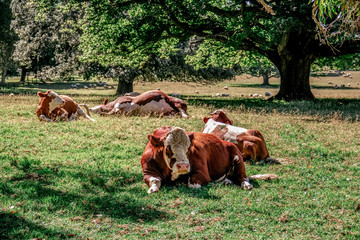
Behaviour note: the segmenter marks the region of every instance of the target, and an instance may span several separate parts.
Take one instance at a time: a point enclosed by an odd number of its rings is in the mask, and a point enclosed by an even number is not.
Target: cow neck
[[[164,160],[164,147],[160,147],[158,150],[154,149],[154,159],[156,159],[156,161],[160,168],[161,169],[163,170],[164,177],[170,175],[172,171],[168,166]]]

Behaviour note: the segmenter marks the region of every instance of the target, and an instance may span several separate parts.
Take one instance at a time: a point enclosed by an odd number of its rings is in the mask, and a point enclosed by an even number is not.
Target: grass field
[[[335,78],[312,78],[313,92],[320,100],[313,102],[299,102],[267,101],[247,97],[251,93],[263,94],[266,90],[276,94],[278,80],[270,81],[274,86],[270,88],[262,88],[260,79],[241,76],[237,80],[224,82],[209,86],[192,84],[171,83],[137,83],[134,90],[140,92],[160,87],[166,93],[181,93],[188,104],[190,119],[125,116],[100,117],[94,114],[95,123],[81,119],[77,122],[39,123],[35,113],[39,99],[35,92],[52,89],[62,94],[72,94],[73,100],[93,106],[102,102],[105,97],[115,98],[115,89],[71,89],[69,84],[63,83],[12,85],[2,89],[0,101],[0,239],[360,239],[360,233],[360,100],[359,72],[353,72],[353,79]],[[142,181],[140,158],[147,142],[147,136],[158,127],[166,125],[183,127],[188,131],[201,131],[203,126],[202,118],[217,108],[223,108],[234,121],[234,125],[260,130],[264,134],[271,157],[288,160],[289,164],[279,165],[246,165],[247,174],[274,173],[281,177],[275,181],[251,181],[255,188],[251,191],[244,191],[238,187],[212,183],[197,190],[189,189],[184,186],[164,187],[157,194],[147,195],[147,185]],[[351,81],[351,86],[344,89],[334,89],[327,81],[340,85]],[[230,93],[231,97],[215,98],[210,95],[218,93]],[[223,89],[224,85],[230,86],[228,92]]]

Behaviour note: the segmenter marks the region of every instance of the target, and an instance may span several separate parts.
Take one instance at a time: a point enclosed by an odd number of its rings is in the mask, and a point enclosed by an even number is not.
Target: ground
[[[292,102],[276,101],[270,102],[248,97],[250,93],[262,94],[266,91],[276,94],[277,88],[260,88],[261,80],[242,76],[235,81],[228,81],[209,86],[190,84],[157,83],[135,84],[135,91],[141,92],[159,87],[166,93],[180,93],[188,104],[190,118],[161,118],[149,116],[139,117],[114,116],[106,117],[95,115],[96,123],[82,119],[76,122],[42,123],[38,121],[35,111],[39,101],[36,92],[51,89],[63,94],[71,95],[75,101],[93,106],[100,103],[107,97],[114,98],[115,89],[83,89],[71,89],[71,84],[55,83],[44,85],[27,84],[17,87],[3,88],[0,102],[0,239],[215,239],[358,239],[360,235],[359,208],[360,174],[359,167],[360,157],[359,86],[353,84],[360,80],[358,73],[353,72],[351,80],[340,77],[324,78],[312,78],[315,96],[320,99],[315,102]],[[234,125],[257,129],[264,135],[271,157],[288,160],[286,165],[246,165],[247,174],[275,173],[280,179],[267,181],[253,180],[253,191],[244,191],[238,187],[212,183],[197,190],[189,189],[185,186],[162,187],[157,194],[147,195],[147,185],[142,181],[141,156],[147,142],[147,136],[160,126],[179,126],[188,131],[201,131],[203,126],[202,118],[217,108],[223,108],[234,121]],[[351,81],[351,88],[334,89],[327,81],[340,85]],[[231,97],[210,97],[217,93],[229,93]],[[271,84],[276,85],[276,80],[270,80]]]

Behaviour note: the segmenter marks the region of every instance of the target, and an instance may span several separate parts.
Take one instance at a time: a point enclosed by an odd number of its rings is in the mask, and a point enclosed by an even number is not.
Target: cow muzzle
[[[189,172],[190,172],[190,165],[186,163],[178,163],[177,165],[176,163],[177,172],[180,174],[185,174]]]

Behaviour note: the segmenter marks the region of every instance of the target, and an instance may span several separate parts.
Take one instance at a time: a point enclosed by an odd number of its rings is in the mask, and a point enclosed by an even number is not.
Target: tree
[[[313,6],[306,0],[281,1],[277,0],[261,1],[249,0],[245,1],[211,0],[178,1],[160,0],[147,1],[143,0],[103,0],[89,0],[88,4],[82,46],[85,60],[96,60],[103,63],[133,67],[143,65],[149,58],[154,53],[160,56],[167,56],[176,50],[177,43],[197,35],[203,41],[194,57],[198,58],[200,63],[205,59],[209,62],[216,62],[221,66],[231,64],[232,59],[240,51],[253,51],[266,57],[278,68],[281,80],[280,89],[275,98],[279,99],[292,100],[314,99],[309,83],[310,67],[315,60],[320,57],[337,56],[360,52],[360,41],[354,41],[357,35],[348,35],[343,39],[330,39],[332,48],[327,45],[319,36],[313,16]],[[37,0],[42,4],[51,2],[51,0]],[[336,32],[339,21],[331,30]],[[334,15],[328,17],[335,19]]]
[[[60,4],[58,8],[51,8],[47,14],[39,14],[33,1],[27,1],[13,0],[11,6],[14,18],[12,22],[12,27],[16,32],[19,38],[15,45],[14,59],[20,64],[22,71],[20,82],[25,82],[25,76],[28,71],[34,71],[37,77],[43,80],[49,80],[58,77],[64,80],[72,79],[74,73],[85,72],[89,65],[81,63],[78,57],[81,53],[79,46],[82,30],[78,27],[83,18],[84,8],[78,4],[73,4],[71,10]]]
[[[313,0],[313,18],[316,23],[319,30],[319,36],[324,38],[326,41],[328,37],[334,38],[339,36],[344,39],[350,36],[350,38],[355,34],[359,32],[360,26],[360,1],[356,0]],[[334,32],[332,28],[336,27],[339,31]]]
[[[14,32],[10,29],[10,25],[12,17],[10,6],[10,0],[3,0],[5,1],[0,1],[0,13],[1,11],[0,20],[0,72],[2,72],[0,85],[4,85],[5,83],[6,74],[8,69],[12,63],[11,55],[12,55],[14,49],[13,45],[16,39],[16,36]]]
[[[251,52],[248,52],[244,54],[244,55],[241,59],[240,65],[244,72],[251,75],[252,76],[258,77],[262,77],[263,81],[262,85],[265,86],[269,86],[270,84],[269,79],[273,77],[278,77],[279,73],[276,67],[265,57],[259,54]]]

